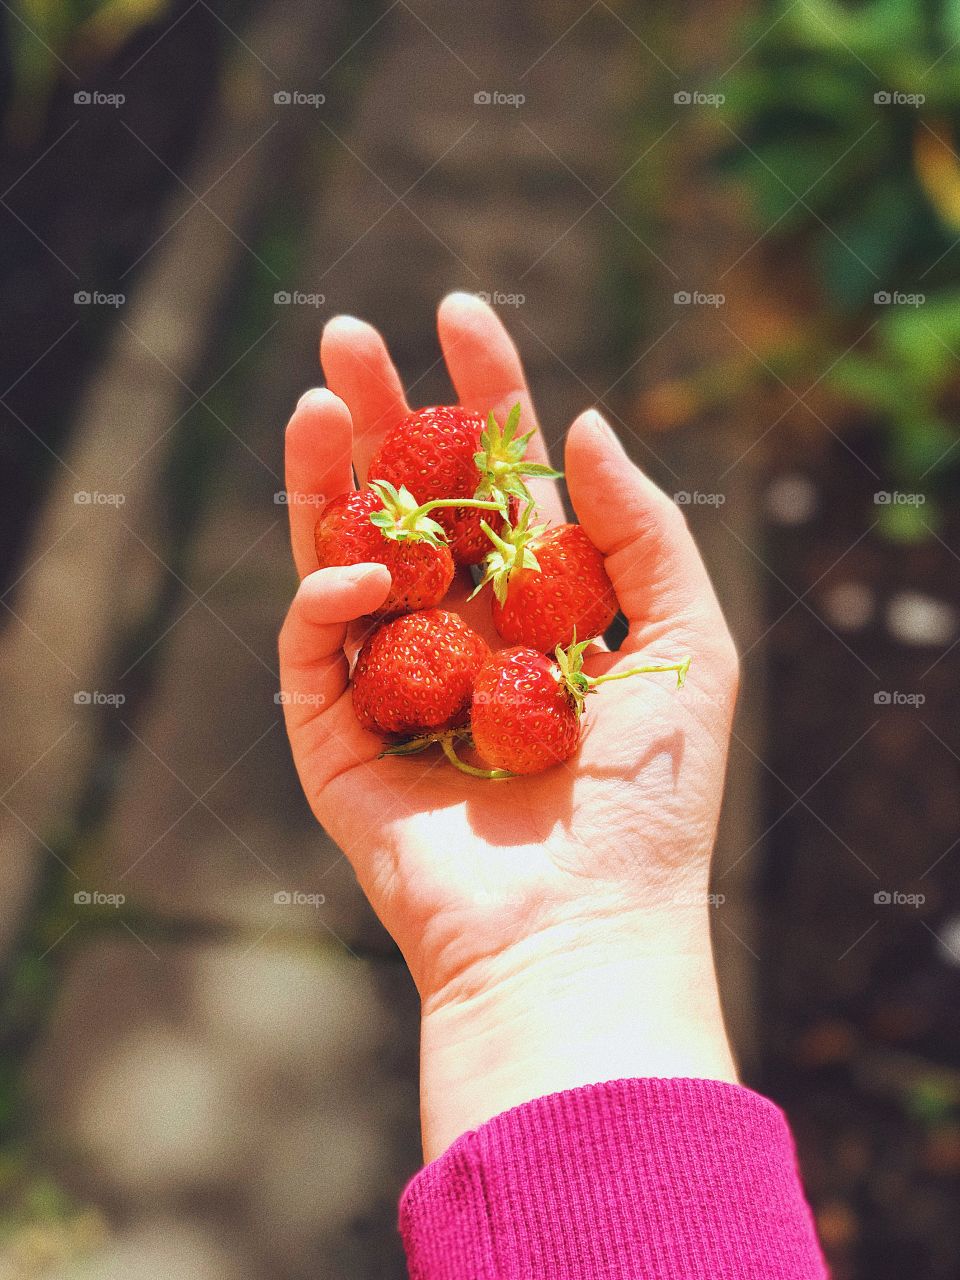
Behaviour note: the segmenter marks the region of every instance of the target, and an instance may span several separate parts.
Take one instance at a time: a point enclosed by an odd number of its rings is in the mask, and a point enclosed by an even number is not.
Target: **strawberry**
[[[515,528],[507,524],[499,535],[482,521],[483,528],[494,546],[486,558],[485,573],[476,591],[491,581],[494,593],[492,612],[495,628],[507,643],[526,645],[546,653],[574,642],[576,635],[601,636],[616,616],[618,602],[602,556],[578,524],[528,527],[533,507],[528,505]]]
[[[475,678],[490,652],[488,644],[457,615],[439,608],[402,615],[380,626],[362,647],[354,670],[352,692],[354,710],[362,727],[373,732],[402,735],[436,734],[466,723]]]
[[[538,773],[569,758],[576,750],[581,737],[582,717],[586,697],[606,682],[648,672],[676,671],[679,687],[683,682],[691,659],[676,663],[647,665],[599,677],[590,677],[582,671],[582,654],[592,640],[557,648],[554,660],[534,648],[521,646],[507,648],[491,655],[477,676],[472,699],[471,726],[474,746],[491,768],[485,772],[461,763],[447,751],[448,757],[473,776],[500,778],[513,775]]]
[[[408,488],[422,504],[434,499],[499,499],[515,516],[519,500],[531,500],[523,476],[559,477],[559,473],[545,465],[524,461],[524,453],[533,431],[517,436],[521,406],[515,405],[502,429],[491,412],[485,426],[482,415],[458,406],[432,406],[415,411],[391,428],[371,464],[370,477]],[[480,563],[490,548],[475,510],[457,507],[437,517],[447,533],[455,563],[468,565]]]
[[[427,513],[440,503],[418,505],[407,490],[381,482],[362,490],[338,496],[324,507],[315,529],[315,542],[319,567],[374,562],[385,564],[390,571],[392,580],[388,596],[375,616],[382,616],[436,605],[444,598],[454,576],[454,564],[442,527]],[[487,502],[481,508],[497,510],[497,503]]]

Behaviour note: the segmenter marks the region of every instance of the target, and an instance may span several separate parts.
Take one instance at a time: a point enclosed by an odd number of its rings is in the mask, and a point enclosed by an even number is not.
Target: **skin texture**
[[[320,568],[376,562],[386,566],[391,576],[391,585],[383,604],[375,612],[378,616],[435,606],[443,599],[454,577],[454,563],[448,547],[410,540],[399,541],[386,538],[370,520],[370,515],[382,508],[382,500],[372,489],[335,496],[322,510],[315,529],[316,562]]]
[[[564,468],[576,516],[599,551],[631,627],[620,652],[587,654],[584,668],[592,675],[691,653],[694,663],[681,693],[666,680],[637,679],[606,687],[592,700],[589,729],[572,759],[542,775],[487,783],[457,773],[433,750],[418,757],[377,759],[383,741],[358,724],[347,685],[347,648],[356,643],[356,620],[380,607],[390,587],[383,565],[314,570],[313,515],[297,494],[336,494],[353,488],[352,460],[361,483],[386,428],[408,410],[398,376],[377,330],[351,317],[338,317],[324,329],[320,355],[329,388],[303,396],[287,428],[286,453],[292,544],[301,582],[280,635],[281,685],[292,695],[283,706],[296,765],[312,810],[348,857],[368,898],[402,950],[421,995],[421,1110],[425,1156],[433,1159],[461,1134],[510,1107],[553,1091],[620,1077],[652,1075],[737,1079],[720,1016],[709,938],[708,875],[720,805],[737,678],[737,657],[706,572],[679,508],[632,464],[612,432],[593,409],[579,415],[565,436]],[[503,416],[520,399],[528,426],[536,421],[517,352],[494,312],[474,297],[454,293],[439,308],[440,341],[459,402]],[[488,600],[464,603],[468,584],[456,581],[444,607],[457,609],[496,646]],[[552,482],[535,480],[540,519],[563,520],[559,494]],[[545,460],[539,435],[531,443]]]
[[[490,651],[486,642],[456,614],[440,609],[432,609],[399,617],[379,628],[362,646],[354,672],[352,690],[353,704],[358,720],[365,728],[387,734],[414,735],[444,730],[461,725],[467,720],[474,682]]]
[[[494,624],[500,636],[508,644],[529,646],[550,654],[560,645],[566,647],[576,639],[601,636],[612,623],[617,611],[617,599],[601,556],[579,525],[564,524],[550,529],[530,544],[541,570],[519,569],[511,573],[504,605],[493,597],[492,610]]]
[[[495,655],[482,667],[474,687],[471,717],[473,737],[478,753],[486,765],[520,774],[536,773],[568,759],[576,749],[581,730],[581,722],[574,703],[565,687],[555,676],[556,667],[545,655],[527,647],[519,646],[506,649]]]

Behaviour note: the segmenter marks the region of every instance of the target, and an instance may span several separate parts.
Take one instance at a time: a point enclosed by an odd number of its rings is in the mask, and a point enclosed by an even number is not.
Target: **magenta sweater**
[[[827,1273],[798,1177],[793,1141],[784,1116],[774,1104],[746,1088],[710,1080],[629,1079],[588,1086],[540,1098],[498,1116],[461,1138],[409,1182],[400,1205],[400,1223],[412,1280],[825,1280]]]

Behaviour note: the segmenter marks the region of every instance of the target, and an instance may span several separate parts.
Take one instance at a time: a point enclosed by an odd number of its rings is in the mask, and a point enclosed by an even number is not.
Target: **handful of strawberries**
[[[536,476],[558,478],[560,473],[524,457],[532,431],[520,435],[520,405],[515,406],[503,425],[457,406],[428,407],[411,413],[390,431],[372,462],[367,487],[331,500],[323,510],[314,532],[319,568],[379,561],[391,571],[391,589],[376,616],[379,624],[363,643],[353,671],[352,703],[362,727],[394,740],[384,754],[408,755],[438,743],[455,767],[478,778],[501,778],[537,773],[572,756],[578,746],[586,697],[605,682],[647,672],[673,671],[682,685],[690,659],[592,678],[583,671],[583,653],[612,623],[619,605],[602,557],[578,524],[532,525],[536,510],[525,479]],[[490,586],[492,625],[508,646],[495,652],[458,614],[440,608],[459,567],[483,565],[475,595]],[[488,768],[471,766],[457,755],[456,742],[474,746]]]

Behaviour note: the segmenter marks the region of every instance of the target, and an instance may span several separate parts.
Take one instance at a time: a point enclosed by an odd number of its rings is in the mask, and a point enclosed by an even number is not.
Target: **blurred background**
[[[586,405],[603,405],[640,463],[687,509],[744,654],[744,681],[711,909],[729,1022],[747,1080],[786,1108],[835,1280],[946,1280],[960,1276],[960,887],[960,811],[957,658],[960,653],[960,8],[952,1],[630,2],[375,0],[11,0],[2,6],[0,458],[0,971],[0,1278],[291,1280],[404,1276],[394,1219],[399,1188],[418,1166],[415,995],[402,963],[300,796],[276,705],[275,635],[292,590],[281,467],[282,427],[299,393],[317,381],[316,336],[329,315],[351,311],[383,327],[416,404],[449,399],[434,332],[435,304],[452,287],[487,294],[521,346],[550,439]]]

